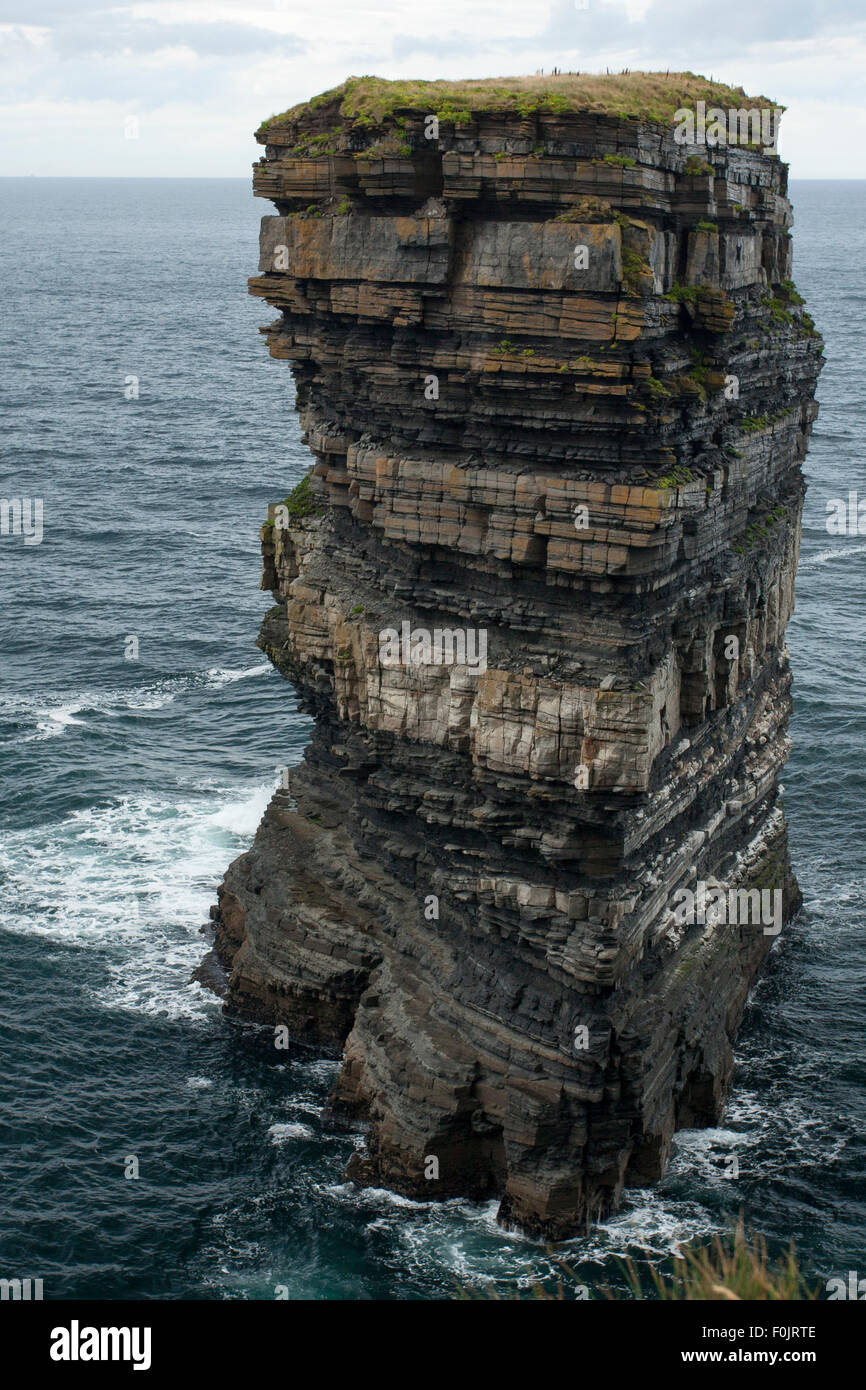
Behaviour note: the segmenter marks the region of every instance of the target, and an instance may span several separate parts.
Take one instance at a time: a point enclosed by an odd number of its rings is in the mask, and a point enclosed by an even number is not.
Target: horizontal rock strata
[[[782,894],[784,915],[797,904],[779,796],[791,700],[785,628],[793,607],[807,443],[822,344],[792,285],[786,166],[763,149],[678,145],[671,122],[567,108],[443,110],[435,136],[423,101],[360,120],[347,113],[346,87],[267,124],[254,188],[278,209],[262,221],[260,270],[250,289],[280,311],[266,335],[271,354],[291,361],[313,471],[263,526],[264,586],[274,594],[259,641],[316,721],[304,760],[273,798],[251,849],[229,868],[215,914],[218,950],[230,971],[228,1007],[344,1053],[330,1113],[367,1126],[367,1148],[350,1163],[350,1177],[420,1197],[498,1196],[502,1219],[545,1236],[565,1237],[614,1209],[624,1188],[662,1175],[676,1128],[715,1123],[731,1080],[732,1044],[747,995],[778,927],[677,910],[696,885]]]

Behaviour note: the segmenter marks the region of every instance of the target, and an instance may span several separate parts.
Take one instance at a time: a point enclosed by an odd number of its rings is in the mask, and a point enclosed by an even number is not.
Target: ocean
[[[258,203],[245,180],[0,180],[2,497],[43,499],[43,542],[0,537],[0,1195],[0,1276],[43,1278],[45,1299],[272,1299],[278,1287],[292,1299],[418,1299],[529,1292],[537,1282],[624,1290],[621,1259],[662,1266],[683,1241],[720,1232],[740,1213],[780,1252],[792,1238],[811,1282],[866,1267],[866,951],[861,810],[866,792],[866,536],[827,534],[827,500],[866,494],[866,405],[862,388],[866,182],[793,182],[795,279],[827,344],[811,450],[797,608],[788,636],[795,681],[793,752],[784,781],[792,855],[806,905],[777,945],[747,1008],[731,1099],[719,1129],[680,1133],[668,1177],[652,1190],[631,1190],[616,1218],[556,1250],[495,1226],[495,1204],[427,1204],[344,1184],[342,1174],[357,1137],[325,1127],[319,1113],[340,1062],[302,1049],[275,1053],[272,1031],[224,1018],[219,1001],[190,979],[208,944],[200,932],[223,870],[249,843],[281,768],[300,759],[310,722],[253,643],[270,595],[259,591],[258,529],[269,502],[283,497],[307,470],[287,363],[272,362],[256,329],[274,314],[245,291],[257,263]]]

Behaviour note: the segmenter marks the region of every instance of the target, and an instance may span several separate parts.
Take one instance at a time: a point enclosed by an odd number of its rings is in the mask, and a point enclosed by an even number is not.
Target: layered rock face
[[[262,221],[260,273],[250,288],[281,312],[266,334],[272,355],[291,361],[313,472],[263,527],[264,581],[276,599],[258,640],[316,721],[303,763],[275,795],[250,850],[229,868],[215,915],[218,949],[230,972],[228,1007],[345,1053],[331,1114],[367,1126],[366,1150],[348,1168],[354,1180],[422,1197],[499,1196],[501,1218],[531,1232],[565,1237],[615,1208],[624,1185],[645,1185],[662,1175],[676,1128],[715,1123],[731,1080],[733,1040],[748,993],[782,918],[756,917],[754,889],[788,915],[797,902],[779,796],[791,700],[785,628],[793,607],[806,449],[822,345],[792,286],[786,166],[762,150],[677,144],[671,122],[581,109],[564,97],[531,109],[442,110],[423,101],[356,121],[341,89],[263,128],[254,188],[278,209]],[[703,884],[725,890],[722,910],[703,911]]]

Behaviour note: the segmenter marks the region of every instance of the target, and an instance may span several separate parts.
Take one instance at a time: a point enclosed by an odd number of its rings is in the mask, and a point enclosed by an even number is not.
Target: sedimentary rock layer
[[[354,1179],[424,1197],[498,1195],[503,1219],[551,1236],[567,1235],[614,1208],[624,1187],[660,1177],[677,1127],[715,1123],[731,1079],[733,1034],[777,926],[680,908],[698,884],[782,893],[785,914],[797,904],[779,795],[791,700],[785,628],[793,607],[806,449],[822,345],[792,285],[786,165],[762,149],[679,145],[671,121],[588,110],[551,79],[551,101],[460,109],[419,100],[358,118],[348,110],[352,84],[266,125],[254,188],[278,209],[262,221],[260,270],[250,289],[280,311],[266,335],[272,355],[291,361],[313,471],[263,526],[264,584],[275,596],[258,640],[316,721],[304,760],[273,798],[251,848],[230,867],[214,913],[230,1008],[344,1052],[331,1115],[367,1126],[367,1148],[349,1167]]]

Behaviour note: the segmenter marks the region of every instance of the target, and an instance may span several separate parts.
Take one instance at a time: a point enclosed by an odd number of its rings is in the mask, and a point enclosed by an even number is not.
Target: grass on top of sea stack
[[[749,97],[741,87],[734,87],[691,73],[625,71],[618,74],[571,74],[455,80],[389,80],[373,76],[350,77],[341,84],[264,121],[261,130],[285,123],[291,126],[317,114],[335,122],[358,126],[380,125],[404,111],[421,111],[458,124],[468,123],[473,112],[514,111],[526,117],[536,112],[560,113],[578,111],[671,124],[677,110],[703,100],[707,106],[738,109],[765,106],[781,112],[785,108],[761,96]]]

